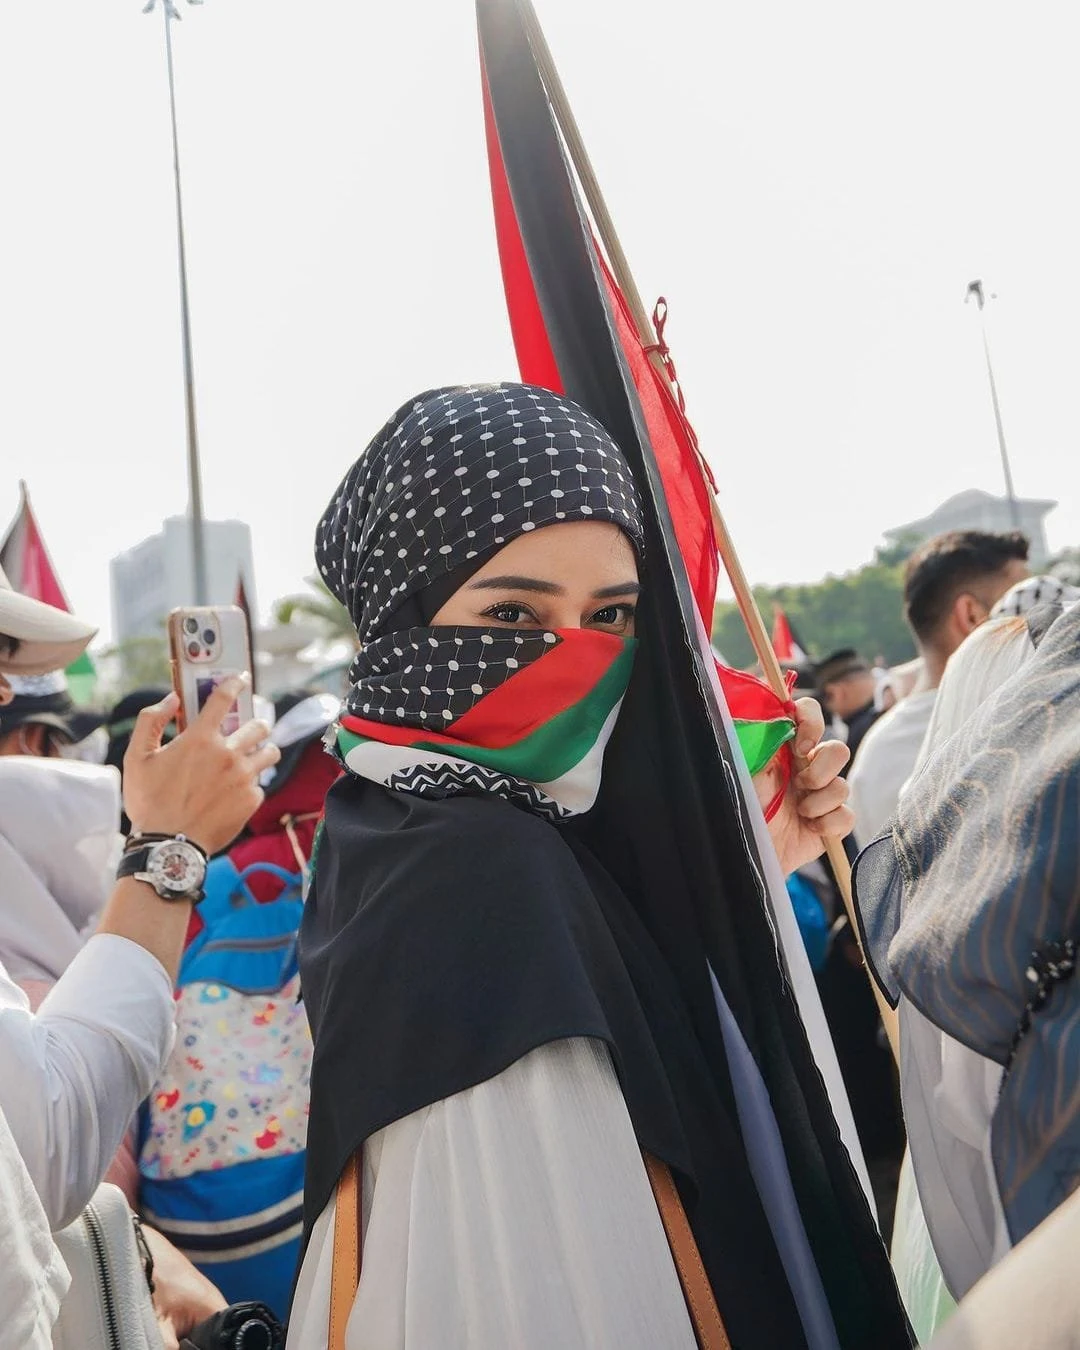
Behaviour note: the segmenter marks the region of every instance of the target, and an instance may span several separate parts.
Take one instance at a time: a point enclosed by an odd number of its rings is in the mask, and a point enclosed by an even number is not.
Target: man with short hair
[[[868,730],[849,775],[857,840],[864,845],[873,840],[895,812],[902,787],[914,769],[948,659],[970,633],[987,620],[996,601],[1015,584],[1029,576],[1027,538],[1019,532],[995,533],[962,529],[932,538],[911,556],[905,569],[904,612],[923,660],[923,672],[915,689]]]
[[[831,654],[817,668],[817,682],[829,712],[845,724],[847,731],[847,740],[852,762],[864,737],[880,714],[875,708],[874,702],[876,679],[870,664],[853,649],[842,649]]]

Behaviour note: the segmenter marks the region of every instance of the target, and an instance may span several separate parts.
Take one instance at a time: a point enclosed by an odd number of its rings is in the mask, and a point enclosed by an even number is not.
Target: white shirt
[[[347,1350],[693,1350],[696,1338],[622,1094],[605,1045],[580,1038],[544,1045],[485,1083],[419,1110],[374,1135],[364,1146],[362,1274],[345,1338]],[[289,1326],[288,1350],[326,1350],[334,1226],[333,1199],[316,1222],[300,1275]]]
[[[850,790],[850,805],[856,816],[854,832],[859,845],[866,846],[877,836],[896,810],[901,790],[913,771],[934,709],[937,693],[936,689],[910,694],[874,723],[863,738],[848,778]]]
[[[139,1106],[150,1091],[170,1051],[175,1032],[172,985],[162,964],[140,945],[117,935],[96,935],[80,950],[34,1016],[24,993],[0,965],[0,1108],[54,1230],[64,1227],[78,1215],[102,1179]],[[0,1212],[0,1228],[6,1227],[8,1214]]]
[[[0,1111],[0,1312],[0,1345],[11,1350],[51,1350],[52,1329],[70,1281],[68,1270],[52,1237],[41,1203],[3,1115]]]

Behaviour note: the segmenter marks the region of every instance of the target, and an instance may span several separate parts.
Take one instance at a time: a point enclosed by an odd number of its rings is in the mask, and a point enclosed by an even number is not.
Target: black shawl
[[[591,1036],[609,1044],[640,1147],[667,1161],[678,1176],[698,1243],[735,1347],[798,1347],[806,1344],[798,1315],[748,1167],[731,1096],[714,1016],[706,1019],[704,1036],[668,965],[625,896],[584,844],[567,832],[495,797],[458,797],[437,803],[346,777],[329,793],[325,828],[302,929],[302,977],[315,1043],[305,1205],[307,1231],[325,1206],[347,1157],[375,1131],[408,1113],[493,1077],[533,1049],[561,1038]]]

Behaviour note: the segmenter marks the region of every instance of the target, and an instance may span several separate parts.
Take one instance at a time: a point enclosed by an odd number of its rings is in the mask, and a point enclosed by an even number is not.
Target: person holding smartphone
[[[23,993],[0,966],[0,1300],[15,1344],[46,1347],[68,1276],[48,1232],[63,1227],[83,1209],[102,1178],[138,1106],[151,1087],[169,1051],[174,1033],[172,990],[193,905],[199,901],[207,857],[231,842],[263,799],[258,777],[280,757],[265,724],[252,719],[226,738],[220,727],[247,687],[243,676],[224,680],[186,732],[167,745],[161,740],[180,703],[175,693],[139,714],[125,763],[125,807],[135,826],[115,886],[95,934],[73,961],[34,1015]],[[95,630],[71,616],[14,592],[0,572],[0,726],[12,693],[5,674],[37,674],[69,664],[89,643]],[[206,1312],[174,1307],[174,1329],[180,1334]]]

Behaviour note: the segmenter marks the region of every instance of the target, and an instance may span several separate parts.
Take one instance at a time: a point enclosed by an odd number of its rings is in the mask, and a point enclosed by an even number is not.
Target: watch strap
[[[163,833],[135,831],[126,838],[124,846],[125,853],[141,849],[145,846],[176,840],[189,844],[200,852],[204,859],[208,861],[207,852],[193,840],[181,833]]]
[[[121,879],[134,876],[145,871],[148,862],[151,845],[147,844],[140,847],[129,848],[122,857],[117,869],[117,879]]]

